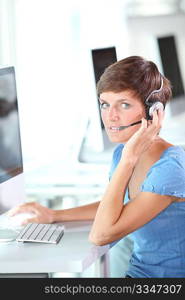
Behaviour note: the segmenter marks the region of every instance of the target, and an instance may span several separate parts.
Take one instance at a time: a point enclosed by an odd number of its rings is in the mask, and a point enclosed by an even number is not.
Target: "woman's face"
[[[135,132],[140,128],[141,124],[135,125],[122,130],[117,129],[121,126],[126,126],[130,124],[141,120],[145,115],[145,111],[144,106],[135,95],[134,97],[133,93],[129,90],[117,93],[113,92],[104,92],[101,94],[99,99],[101,107],[101,112],[102,120],[104,124],[106,131],[111,142],[120,143],[126,143]]]

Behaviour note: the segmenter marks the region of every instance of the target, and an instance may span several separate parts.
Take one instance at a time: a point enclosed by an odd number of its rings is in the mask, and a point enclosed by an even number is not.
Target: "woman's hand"
[[[19,213],[33,213],[35,216],[32,218],[27,219],[23,221],[22,225],[25,225],[29,223],[51,223],[55,222],[54,217],[54,210],[48,208],[43,206],[36,202],[28,202],[30,203],[25,203],[15,207],[8,212],[8,216],[13,216]]]
[[[153,117],[152,121],[147,121],[147,120],[143,118],[141,126],[137,132],[135,132],[125,145],[122,153],[122,157],[121,160],[125,160],[130,161],[135,165],[137,161],[143,152],[145,152],[151,145],[156,138],[159,131],[161,127],[164,115],[164,112],[160,110],[156,111],[153,112]]]

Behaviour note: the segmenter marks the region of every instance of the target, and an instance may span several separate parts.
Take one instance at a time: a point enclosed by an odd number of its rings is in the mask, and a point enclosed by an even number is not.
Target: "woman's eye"
[[[122,107],[125,109],[128,109],[130,106],[130,104],[126,103],[122,103]]]
[[[105,109],[109,107],[109,104],[108,104],[104,102],[100,103],[100,109]]]

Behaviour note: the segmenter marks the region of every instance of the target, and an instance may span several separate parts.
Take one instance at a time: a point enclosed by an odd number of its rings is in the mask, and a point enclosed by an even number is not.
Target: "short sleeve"
[[[114,151],[113,154],[112,160],[109,173],[109,180],[110,180],[120,160],[122,152],[124,146],[125,145],[121,144],[117,146]]]
[[[172,151],[167,155],[162,156],[161,159],[154,164],[149,171],[141,187],[141,192],[151,192],[163,195],[167,195],[174,196],[182,198],[185,198],[185,154],[184,150],[180,150],[183,152],[176,152]]]

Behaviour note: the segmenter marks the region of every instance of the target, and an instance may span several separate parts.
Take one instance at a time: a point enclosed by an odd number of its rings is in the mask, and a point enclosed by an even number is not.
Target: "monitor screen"
[[[117,61],[116,47],[109,47],[107,48],[93,49],[92,52],[92,58],[94,71],[95,83],[97,84],[101,76],[106,68]],[[100,116],[102,130],[103,128],[104,130],[104,126]],[[99,114],[101,115],[100,110],[99,110]],[[99,104],[98,107],[99,108]]]
[[[17,94],[16,88],[15,73],[14,67],[9,67],[0,69],[0,184],[15,176],[23,172],[23,165],[21,147],[20,133],[18,113]]]
[[[159,48],[164,74],[170,81],[172,85],[173,98],[176,98],[185,94],[184,89],[183,82],[181,74],[181,72],[177,50],[175,36],[164,36],[166,37],[161,37],[157,39],[158,41]]]

